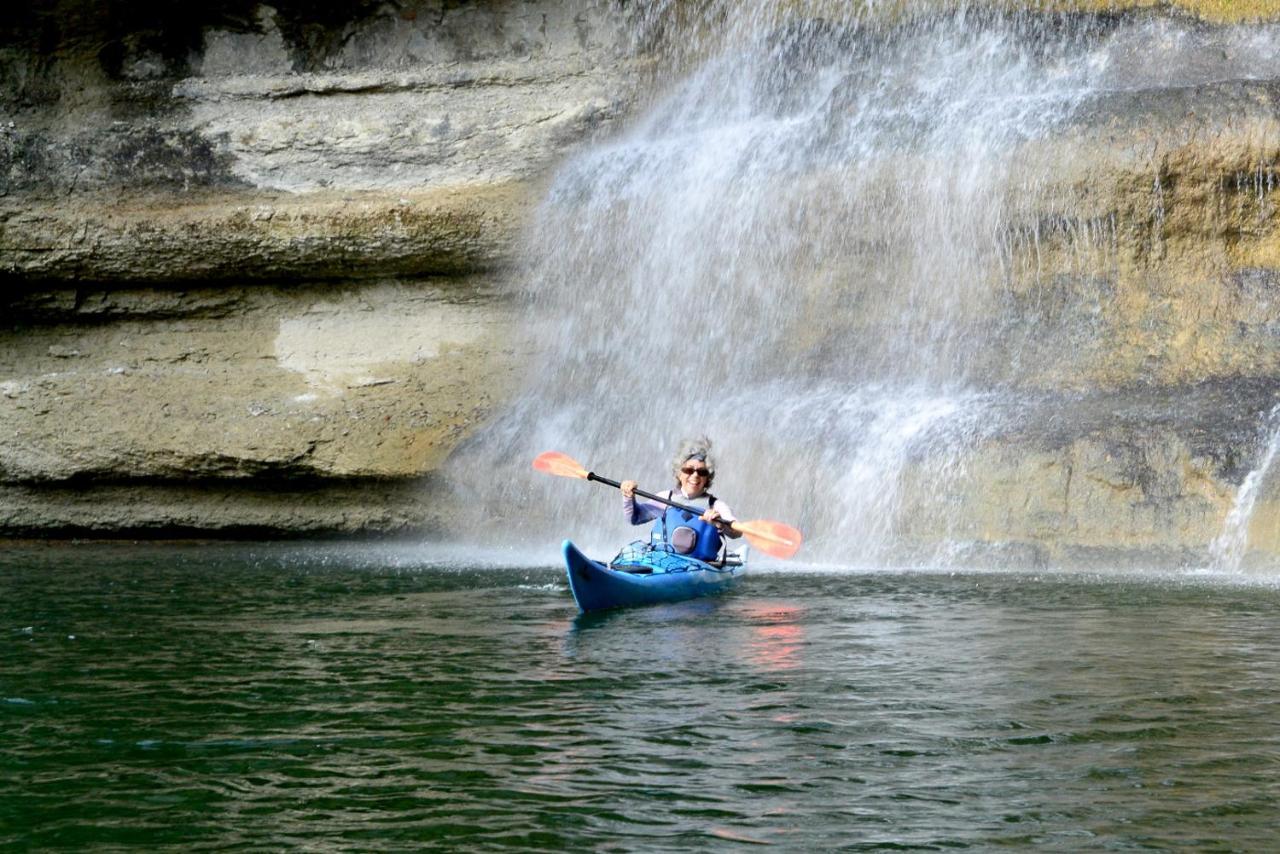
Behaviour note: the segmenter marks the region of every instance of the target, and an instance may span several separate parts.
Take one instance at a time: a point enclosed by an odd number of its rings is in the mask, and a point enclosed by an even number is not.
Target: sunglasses
[[[691,477],[697,475],[708,479],[711,475],[711,472],[705,468],[683,467],[680,471],[685,475]]]

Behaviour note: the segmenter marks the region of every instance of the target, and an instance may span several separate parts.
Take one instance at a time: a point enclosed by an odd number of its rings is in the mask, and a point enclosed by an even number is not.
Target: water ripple
[[[790,849],[1035,846],[1266,848],[1272,836],[1279,777],[1280,592],[1225,586],[933,574],[765,575],[719,600],[579,619],[555,572],[485,570],[484,584],[457,570],[279,565],[160,548],[127,553],[67,550],[63,564],[0,558],[0,624],[33,629],[8,638],[0,670],[0,773],[17,784],[0,790],[0,847],[7,848],[540,848],[688,849],[762,843]]]

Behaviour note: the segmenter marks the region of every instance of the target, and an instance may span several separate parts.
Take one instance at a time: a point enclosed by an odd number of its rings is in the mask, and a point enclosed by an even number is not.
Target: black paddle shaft
[[[698,508],[667,499],[637,488],[634,492],[638,495],[696,515],[700,516],[704,511]],[[621,483],[597,475],[590,471],[587,476],[588,481],[596,481],[615,488],[621,488]]]

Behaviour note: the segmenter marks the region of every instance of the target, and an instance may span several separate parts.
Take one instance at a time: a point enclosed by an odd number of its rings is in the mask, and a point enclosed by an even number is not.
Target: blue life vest
[[[722,543],[721,534],[715,526],[702,520],[699,514],[673,507],[667,507],[665,513],[656,520],[652,532],[652,541],[666,544],[679,554],[684,554],[702,561],[711,561],[718,557]],[[714,507],[716,499],[708,493],[709,507]]]

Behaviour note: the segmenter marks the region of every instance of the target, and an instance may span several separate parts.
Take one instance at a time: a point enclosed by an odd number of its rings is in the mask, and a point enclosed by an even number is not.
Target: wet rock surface
[[[904,536],[922,548],[948,542],[979,548],[979,560],[1005,559],[1038,565],[1119,565],[1141,567],[1210,565],[1204,547],[1221,533],[1239,485],[1259,463],[1270,436],[1271,413],[1280,401],[1280,381],[1266,379],[1219,381],[1192,387],[1145,386],[1020,401],[995,417],[1004,425],[985,436],[959,471],[939,480],[944,461],[925,458],[916,461],[909,476],[921,485],[905,491],[921,502],[905,514]],[[1002,558],[989,548],[996,544],[1011,551]],[[964,506],[964,514],[942,512],[949,506]]]

